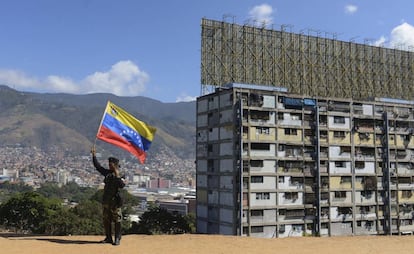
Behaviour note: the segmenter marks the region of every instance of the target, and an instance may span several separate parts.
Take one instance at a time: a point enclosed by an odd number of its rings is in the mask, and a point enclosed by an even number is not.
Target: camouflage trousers
[[[121,222],[122,218],[121,208],[107,204],[102,204],[103,212],[103,219],[104,223],[107,222],[109,223],[114,222]]]

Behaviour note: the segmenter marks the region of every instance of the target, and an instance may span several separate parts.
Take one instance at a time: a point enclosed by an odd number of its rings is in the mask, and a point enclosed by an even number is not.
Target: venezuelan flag
[[[108,101],[97,135],[97,138],[101,140],[119,147],[129,152],[138,158],[141,163],[144,163],[146,157],[146,153],[149,149],[153,140],[156,130],[157,129],[139,120],[121,108]]]

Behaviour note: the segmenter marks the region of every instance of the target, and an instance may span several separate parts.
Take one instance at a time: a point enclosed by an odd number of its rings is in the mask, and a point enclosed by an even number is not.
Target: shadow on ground
[[[54,238],[29,238],[32,239],[42,241],[47,241],[55,243],[64,244],[103,244],[99,241],[95,241],[77,240],[60,239]]]
[[[62,239],[56,238],[49,238],[42,236],[38,235],[34,235],[10,233],[0,233],[0,237],[9,238],[7,239],[14,240],[30,240],[47,241],[55,243],[64,244],[103,244],[99,241],[79,240]]]

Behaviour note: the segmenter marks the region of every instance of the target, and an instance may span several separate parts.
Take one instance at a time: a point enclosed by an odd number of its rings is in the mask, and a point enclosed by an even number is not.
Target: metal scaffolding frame
[[[263,27],[256,27],[206,19],[202,19],[201,66],[201,94],[207,94],[228,83],[239,83],[285,87],[292,93],[315,96],[361,99],[376,97],[384,97],[414,100],[414,52],[368,45],[336,40],[335,36],[331,39],[312,35],[298,34],[281,30],[270,30]]]

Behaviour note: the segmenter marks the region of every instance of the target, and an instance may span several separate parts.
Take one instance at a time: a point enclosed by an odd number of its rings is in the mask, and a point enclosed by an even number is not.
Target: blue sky
[[[341,0],[289,0],[281,1],[223,0],[150,0],[0,0],[0,83],[22,91],[47,92],[51,93],[60,92],[79,94],[106,92],[122,96],[144,96],[165,102],[172,102],[193,100],[200,95],[201,28],[200,23],[203,17],[212,19],[245,24],[259,25],[265,23],[267,27],[278,29],[284,24],[292,32],[303,32],[330,38],[334,36],[340,40],[371,44],[376,46],[395,47],[411,50],[414,45],[414,0],[396,0],[392,1],[378,0],[351,1]]]

